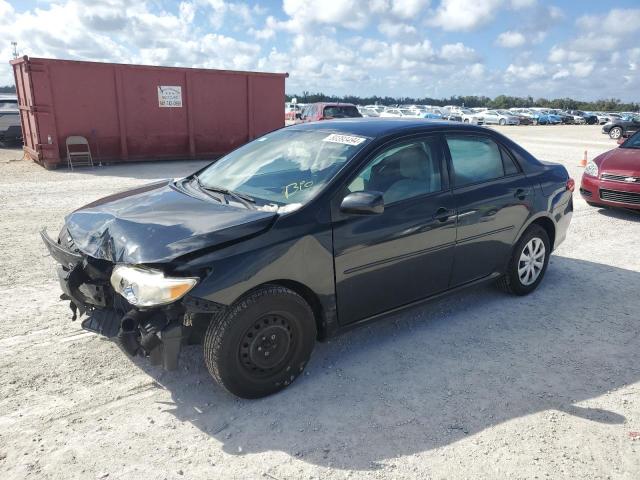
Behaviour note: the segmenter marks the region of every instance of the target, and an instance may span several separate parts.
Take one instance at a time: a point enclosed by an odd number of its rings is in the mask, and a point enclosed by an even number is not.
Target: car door
[[[625,135],[629,136],[635,133],[639,130],[640,130],[640,116],[636,116],[638,117],[633,117],[629,125],[626,129]]]
[[[452,266],[455,240],[455,214],[452,195],[449,188],[442,140],[436,136],[421,136],[389,143],[370,156],[368,161],[349,180],[334,200],[332,209],[335,277],[339,321],[344,324],[357,321],[429,296],[447,289]],[[382,191],[385,205],[383,213],[374,215],[348,215],[341,212],[339,206],[345,195],[357,191]]]
[[[512,155],[489,135],[478,133],[468,134],[445,134],[447,155],[451,166],[454,199],[457,211],[457,232],[454,264],[452,274],[451,286],[457,286],[489,275],[502,269],[508,260],[517,234],[532,213],[534,190]]]

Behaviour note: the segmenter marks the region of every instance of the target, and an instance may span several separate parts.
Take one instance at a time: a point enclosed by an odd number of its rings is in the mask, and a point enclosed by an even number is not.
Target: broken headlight
[[[130,304],[140,307],[147,307],[167,304],[178,300],[194,287],[199,279],[187,277],[166,277],[162,271],[134,266],[119,265],[113,269],[110,282],[115,291],[124,297]]]

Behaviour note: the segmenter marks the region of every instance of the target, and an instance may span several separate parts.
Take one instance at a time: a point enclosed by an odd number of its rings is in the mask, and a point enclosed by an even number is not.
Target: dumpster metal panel
[[[95,161],[106,162],[195,158],[215,158],[263,134],[284,126],[282,110],[286,74],[130,65],[21,57],[11,62],[14,71],[24,133],[25,151],[29,157],[50,169],[66,163],[65,139],[72,135],[82,135],[88,139]]]

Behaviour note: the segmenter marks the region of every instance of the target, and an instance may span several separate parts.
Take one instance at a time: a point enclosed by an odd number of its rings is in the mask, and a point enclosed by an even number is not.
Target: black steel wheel
[[[205,334],[203,345],[205,362],[209,371],[216,381],[231,393],[244,398],[258,398],[272,394],[290,385],[302,372],[312,352],[316,337],[316,324],[312,310],[304,299],[290,289],[275,285],[267,285],[245,295],[232,305],[225,315],[212,320]]]
[[[254,325],[247,329],[239,346],[238,351],[242,365],[252,374],[256,376],[267,376],[277,370],[279,366],[287,361],[293,352],[293,348],[295,340],[291,325],[286,316],[278,314],[271,314],[257,320]]]

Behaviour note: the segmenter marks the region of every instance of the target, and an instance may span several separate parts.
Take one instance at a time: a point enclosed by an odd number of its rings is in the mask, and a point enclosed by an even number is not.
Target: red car
[[[304,122],[343,118],[353,118],[362,117],[355,105],[348,103],[314,103],[305,106],[301,114],[301,121]]]
[[[590,206],[606,206],[627,208],[640,210],[640,132],[625,140],[619,139],[620,146],[598,156],[587,164],[582,177],[580,193]]]

